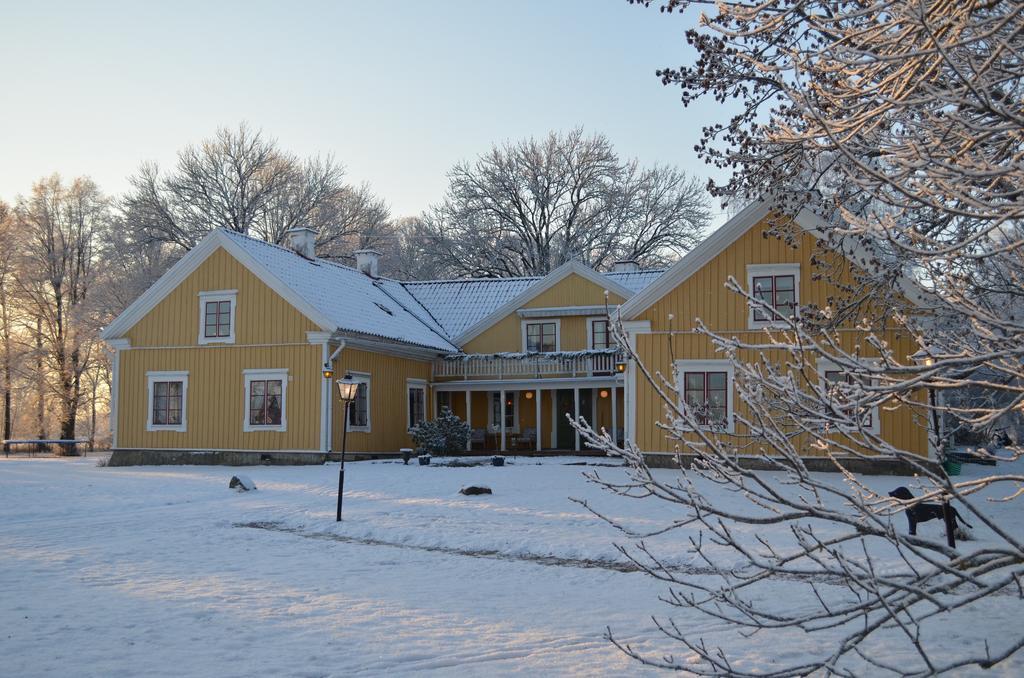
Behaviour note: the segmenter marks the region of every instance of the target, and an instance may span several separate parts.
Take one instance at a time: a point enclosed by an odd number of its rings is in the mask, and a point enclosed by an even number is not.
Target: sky
[[[109,194],[128,190],[128,177],[146,160],[170,167],[178,150],[210,136],[218,127],[247,122],[301,156],[330,154],[345,166],[350,183],[367,183],[391,205],[394,216],[416,215],[444,196],[447,171],[457,162],[474,159],[493,144],[580,126],[607,135],[621,155],[649,163],[673,164],[696,176],[722,178],[696,158],[693,150],[702,125],[725,115],[712,103],[683,108],[676,88],[662,86],[654,70],[693,59],[682,33],[695,20],[628,4],[625,0],[567,0],[488,2],[474,0],[291,2],[77,2],[0,0],[0,198],[10,201],[30,191],[33,182],[56,171],[66,177],[89,175]]]

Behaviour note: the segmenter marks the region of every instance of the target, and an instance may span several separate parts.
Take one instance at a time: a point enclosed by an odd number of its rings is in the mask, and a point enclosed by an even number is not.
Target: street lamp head
[[[323,377],[326,379],[330,379],[334,376],[334,371],[332,367],[327,363],[325,363],[322,370]]]
[[[346,403],[353,401],[355,399],[359,384],[350,374],[346,374],[345,378],[339,379],[335,382],[337,386],[339,394],[339,398]]]
[[[624,373],[627,367],[627,363],[623,360],[620,360],[615,363],[615,367],[616,371],[620,373]]]

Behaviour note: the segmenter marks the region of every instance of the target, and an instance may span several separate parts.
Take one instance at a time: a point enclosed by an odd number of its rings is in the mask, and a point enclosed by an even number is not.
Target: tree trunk
[[[45,374],[44,374],[42,322],[41,317],[36,317],[36,324],[35,339],[36,359],[35,363],[36,373],[37,399],[37,437],[40,439],[47,439],[45,412]],[[41,444],[39,446],[40,451],[45,451],[45,446]]]

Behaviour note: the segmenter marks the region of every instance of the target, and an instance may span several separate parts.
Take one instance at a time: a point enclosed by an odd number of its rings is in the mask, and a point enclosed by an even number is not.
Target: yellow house
[[[173,461],[251,463],[264,459],[293,462],[322,460],[324,454],[340,449],[343,427],[347,426],[347,450],[361,455],[392,454],[413,445],[410,429],[447,406],[473,426],[470,448],[501,450],[579,450],[582,442],[563,415],[577,412],[622,438],[625,416],[620,356],[608,332],[608,312],[654,281],[662,271],[642,271],[630,262],[619,262],[616,272],[600,273],[573,261],[540,278],[488,279],[400,282],[379,276],[376,252],[359,251],[355,269],[315,257],[313,231],[295,228],[283,247],[219,229],[209,234],[103,331],[102,336],[114,350],[112,413],[113,446],[121,460]],[[321,375],[326,364],[338,376],[349,374],[361,384],[346,421],[330,382]]]
[[[864,263],[865,253],[855,243],[845,242],[837,248],[817,247],[824,240],[825,224],[807,209],[793,219],[794,238],[790,241],[766,235],[771,216],[768,204],[760,200],[740,212],[619,309],[629,343],[649,372],[674,375],[680,399],[720,405],[710,413],[721,421],[726,439],[732,437],[738,453],[759,454],[759,441],[750,439],[735,415],[749,410],[734,393],[734,369],[706,335],[696,332],[698,318],[713,332],[750,344],[764,343],[766,329],[775,321],[756,312],[743,297],[724,288],[730,276],[748,290],[760,290],[764,300],[784,314],[802,305],[823,308],[844,294],[838,285],[853,285],[855,268]],[[676,453],[676,443],[655,423],[664,418],[664,405],[653,388],[631,363],[626,376],[627,419],[625,436],[646,453]],[[868,426],[890,444],[924,458],[933,455],[926,409],[902,406],[894,408],[877,408],[867,415]],[[908,360],[919,348],[910,334],[895,328],[874,327],[874,333],[881,336],[900,360]],[[841,345],[848,352],[858,345],[867,359],[876,354],[865,341],[866,333],[851,322],[837,331]],[[795,441],[804,456],[821,455],[806,436]],[[905,280],[899,280],[897,292],[907,300],[921,297]],[[764,350],[765,359],[780,365],[787,359],[783,351]],[[738,353],[739,360],[758,361],[760,351],[746,350]],[[830,365],[819,360],[817,378],[829,378]],[[814,275],[817,266],[829,266],[829,280]],[[918,393],[915,400],[923,404],[925,393]],[[683,434],[694,442],[697,436]],[[818,263],[811,261],[817,251]]]
[[[706,340],[693,334],[693,319],[699,317],[715,329],[757,333],[762,328],[741,299],[723,288],[726,277],[771,277],[781,304],[822,303],[830,293],[826,283],[812,279],[810,258],[816,225],[809,222],[797,247],[761,237],[768,209],[759,203],[739,214],[668,270],[641,270],[631,262],[618,262],[613,271],[601,273],[572,261],[543,277],[399,282],[379,275],[377,252],[359,251],[355,269],[315,257],[313,231],[294,228],[283,247],[224,230],[214,230],[101,333],[114,350],[112,409],[113,445],[122,463],[165,461],[255,463],[260,461],[317,462],[338,449],[346,426],[348,450],[359,455],[393,454],[413,444],[409,429],[446,407],[472,426],[471,450],[580,450],[583,442],[565,417],[577,413],[595,425],[650,452],[673,452],[657,425],[664,408],[611,338],[608,313],[620,313],[631,345],[650,368],[704,376],[703,398],[721,388],[730,414],[735,410],[730,371]],[[927,434],[910,411],[893,411],[877,417],[882,434],[927,455]],[[327,365],[336,376],[349,374],[361,384],[346,418],[323,371]],[[913,354],[910,338],[893,335],[890,340]],[[675,366],[667,350],[669,334],[675,339]]]

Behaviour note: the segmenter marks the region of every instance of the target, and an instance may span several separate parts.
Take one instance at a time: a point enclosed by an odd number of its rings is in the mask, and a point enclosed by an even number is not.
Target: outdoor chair
[[[484,429],[473,428],[471,432],[470,441],[471,445],[471,449],[478,446],[483,449],[486,441]]]

